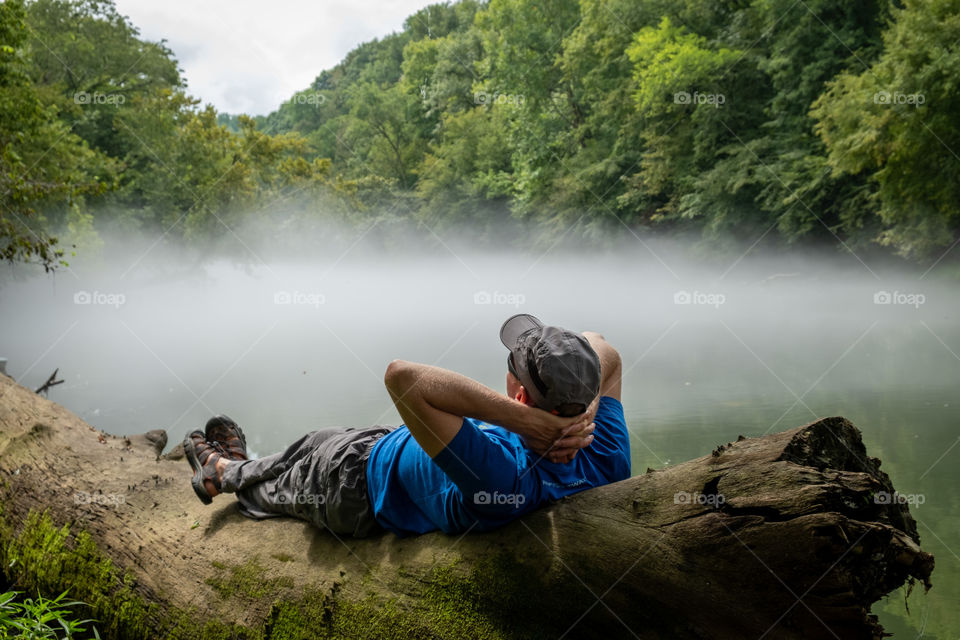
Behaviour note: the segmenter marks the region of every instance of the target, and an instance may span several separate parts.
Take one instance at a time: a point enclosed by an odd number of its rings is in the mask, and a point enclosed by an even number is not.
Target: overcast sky
[[[362,42],[400,30],[406,16],[433,2],[429,0],[278,0],[255,2],[248,0],[114,0],[119,12],[128,16],[148,41],[166,39],[184,71],[190,94],[212,104],[220,111],[255,115],[269,113],[297,90],[307,88],[319,72],[337,64],[347,52]]]

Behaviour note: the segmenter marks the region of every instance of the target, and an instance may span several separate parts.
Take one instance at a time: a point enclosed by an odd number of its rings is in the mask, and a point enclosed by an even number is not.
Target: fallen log
[[[88,602],[103,636],[126,638],[559,638],[880,638],[883,630],[869,612],[871,604],[905,582],[929,585],[934,557],[920,549],[915,522],[895,492],[879,461],[867,456],[858,430],[844,418],[826,418],[785,432],[724,444],[707,456],[579,494],[539,510],[493,533],[448,536],[438,533],[400,540],[390,533],[363,540],[340,538],[290,518],[256,522],[244,518],[229,495],[204,508],[192,493],[187,463],[157,456],[164,443],[160,433],[127,438],[101,433],[64,409],[0,375],[0,562],[21,586],[53,593],[70,587],[72,597]]]

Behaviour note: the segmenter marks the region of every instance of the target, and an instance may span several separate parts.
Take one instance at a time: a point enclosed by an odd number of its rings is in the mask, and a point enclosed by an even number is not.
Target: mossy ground
[[[58,527],[47,514],[32,510],[18,532],[6,521],[0,501],[0,561],[22,586],[51,594],[69,588],[71,597],[86,602],[103,638],[157,638],[217,640],[235,638],[254,640],[293,639],[376,638],[380,639],[453,638],[512,639],[550,636],[553,629],[564,630],[556,612],[573,611],[545,593],[535,575],[526,575],[514,559],[506,555],[494,556],[474,566],[467,574],[454,564],[433,568],[415,581],[424,587],[414,598],[385,597],[372,592],[361,600],[351,600],[340,595],[338,590],[311,588],[296,590],[290,577],[263,578],[264,568],[256,557],[234,566],[214,565],[217,573],[206,581],[224,599],[242,605],[254,600],[273,599],[270,613],[258,629],[203,620],[197,610],[168,609],[144,600],[131,573],[122,571],[101,553],[93,539],[85,531],[72,532],[67,525]],[[584,595],[571,589],[570,602],[584,603]]]
[[[218,576],[206,578],[205,582],[209,585],[224,599],[235,598],[240,599],[257,600],[272,594],[276,594],[283,589],[294,588],[293,580],[288,576],[272,578],[264,578],[266,568],[261,564],[258,555],[241,564],[229,566],[219,562],[213,562],[212,566],[219,571]]]

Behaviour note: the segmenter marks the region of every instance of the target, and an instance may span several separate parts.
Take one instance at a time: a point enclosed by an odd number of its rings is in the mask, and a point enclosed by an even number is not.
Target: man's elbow
[[[595,349],[601,362],[601,366],[604,371],[605,376],[609,373],[619,372],[622,366],[621,357],[618,351],[606,341],[599,341],[595,347]]]
[[[621,357],[618,351],[612,347],[609,347],[609,351],[606,355],[608,366],[619,375],[622,369],[622,362]]]
[[[384,380],[385,386],[389,389],[396,389],[400,387],[409,370],[410,363],[403,360],[395,359],[388,364],[384,376]]]
[[[622,362],[619,353],[611,347],[602,357],[601,368],[601,376],[602,378],[600,392],[601,396],[609,396],[620,400],[622,381]]]
[[[615,359],[619,362],[619,354],[616,350],[600,333],[591,331],[586,331],[582,333],[587,339],[591,346],[601,359],[605,361]]]

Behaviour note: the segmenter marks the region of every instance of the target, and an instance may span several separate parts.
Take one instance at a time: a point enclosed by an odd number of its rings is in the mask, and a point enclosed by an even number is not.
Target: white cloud
[[[296,91],[307,87],[321,71],[337,64],[349,50],[361,43],[400,30],[406,17],[428,4],[431,0],[277,0],[269,3],[255,3],[249,0],[206,0],[202,2],[182,0],[115,0],[119,12],[128,16],[148,41],[165,40],[176,56],[188,82],[189,93],[222,111],[233,113],[267,114]]]

